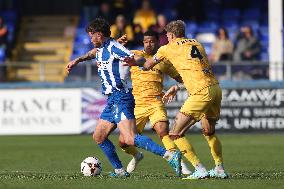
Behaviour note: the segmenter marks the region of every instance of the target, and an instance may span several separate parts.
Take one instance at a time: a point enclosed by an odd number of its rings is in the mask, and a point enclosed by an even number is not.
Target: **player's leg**
[[[167,150],[171,151],[175,151],[176,149],[175,143],[174,142],[170,137],[168,133],[169,133],[169,128],[168,121],[161,121],[154,124],[153,128],[156,132],[157,134],[160,138],[163,144]],[[191,174],[191,172],[188,168],[184,161],[182,159],[181,162],[181,168],[182,174],[187,175]]]
[[[171,137],[174,141],[177,146],[180,150],[185,152],[185,155],[195,168],[195,172],[187,178],[192,179],[197,179],[209,177],[206,168],[202,165],[200,161],[197,157],[195,153],[193,148],[184,136],[185,132],[193,125],[203,117],[207,111],[209,107],[211,102],[210,103],[211,98],[208,93],[208,89],[204,89],[194,95],[192,95],[187,99],[177,115],[174,121],[173,127],[170,132]]]
[[[108,139],[108,135],[116,128],[114,124],[108,121],[100,119],[98,122],[98,123],[93,134],[93,138],[94,140],[99,146],[110,162],[116,173],[123,173],[125,172],[123,168],[122,164],[116,152],[115,147],[112,142]]]
[[[124,144],[130,146],[136,145],[135,146],[146,150],[155,154],[163,157],[168,160],[169,164],[173,167],[179,177],[181,173],[180,161],[181,157],[181,153],[179,151],[173,152],[168,151],[160,145],[156,144],[153,140],[146,136],[137,133],[136,123],[135,121],[134,110],[135,102],[132,93],[119,93],[118,97],[115,102],[117,109],[115,116],[115,122],[120,130],[120,134],[123,139]]]
[[[153,108],[151,108],[149,119],[150,119],[150,122],[153,127],[152,127],[160,138],[163,144],[167,150],[171,151],[175,151],[176,149],[176,145],[175,145],[173,140],[170,138],[169,133],[169,124],[167,116],[167,113],[164,104],[156,105],[158,106],[153,106]],[[187,167],[185,163],[184,163],[182,159],[181,162],[182,174],[186,175],[191,174],[191,172]]]
[[[127,166],[127,172],[131,173],[132,172],[135,170],[138,164],[144,157],[143,153],[138,151],[135,146],[131,146],[125,145],[126,144],[120,142],[119,144],[123,151],[129,154],[133,157],[130,161]],[[138,133],[141,134],[148,120],[147,111],[145,111],[145,108],[143,108],[135,107],[136,126],[137,130]]]
[[[136,125],[137,131],[140,135],[141,134],[149,118],[148,119],[147,110],[146,112],[145,108],[135,107],[135,111]],[[138,150],[134,147],[136,146],[128,146],[124,144],[120,143],[120,148],[121,146],[122,150],[128,154],[132,155],[134,158],[137,153],[138,155]]]
[[[206,169],[197,156],[193,147],[185,136],[185,132],[193,125],[197,122],[193,116],[188,116],[183,113],[179,112],[176,117],[172,128],[170,132],[170,135],[176,145],[183,154],[187,159],[194,167],[195,168],[195,172],[187,178],[192,179],[199,179],[208,177],[208,174]]]
[[[154,142],[152,139],[147,136],[143,135],[137,133],[135,124],[135,120],[131,119],[133,120],[123,120],[118,123],[118,127],[120,131],[120,135],[121,135],[126,145],[135,145],[135,146],[143,149],[153,153],[162,157],[168,161],[168,162],[175,171],[178,176],[182,175],[181,174],[181,167],[180,163],[181,159],[181,153],[178,151],[174,152],[168,151],[163,147]]]
[[[222,151],[222,147],[221,143],[219,139],[215,134],[215,130],[216,120],[203,118],[201,121],[202,121],[202,131],[204,136],[207,141],[210,148],[211,154],[214,160],[215,164],[215,168],[214,168],[211,170],[209,172],[210,177],[221,178],[227,178],[228,176],[224,169],[223,162]]]
[[[207,141],[210,148],[211,154],[214,160],[215,164],[215,168],[209,171],[210,177],[226,178],[229,176],[228,175],[224,170],[222,152],[222,146],[220,141],[218,137],[216,136],[215,131],[215,127],[216,123],[220,116],[221,101],[222,95],[222,91],[218,84],[210,87],[210,93],[212,97],[212,104],[206,113],[206,116],[201,119],[202,127],[202,131],[204,136]]]
[[[110,133],[116,128],[114,117],[115,117],[113,109],[114,109],[114,105],[115,95],[112,95],[108,97],[107,104],[102,113],[99,120],[98,124],[95,129],[93,136],[93,138],[102,150],[103,152],[111,163],[113,168],[114,168],[114,172],[109,175],[113,177],[120,176],[129,176],[129,174],[124,170],[121,162],[119,159],[118,155],[117,155],[115,147],[111,141],[107,138]]]

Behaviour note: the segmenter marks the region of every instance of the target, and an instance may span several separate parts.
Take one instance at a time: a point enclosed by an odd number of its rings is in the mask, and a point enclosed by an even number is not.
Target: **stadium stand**
[[[29,62],[29,64],[23,64],[23,66],[15,68],[10,68],[9,75],[10,80],[38,81],[40,79],[38,74],[39,67],[39,63],[44,63],[45,81],[63,82],[64,78],[64,64],[68,61],[72,51],[74,33],[74,29],[77,24],[77,17],[71,16],[41,16],[23,17],[21,21],[17,45],[13,52],[13,61],[25,62]]]
[[[49,62],[44,66],[52,67],[52,63],[61,62],[63,67],[64,63],[85,53],[92,48],[89,38],[85,31],[85,27],[90,20],[97,16],[108,17],[111,24],[113,24],[116,14],[110,0],[100,1],[109,6],[101,6],[99,2],[81,1],[81,5],[74,8],[69,12],[76,13],[73,17],[67,15],[68,11],[62,9],[66,16],[55,16],[55,12],[44,18],[44,16],[36,16],[42,14],[37,12],[29,14],[28,9],[21,12],[19,7],[1,10],[0,17],[3,17],[8,30],[8,51],[1,47],[0,50],[0,60],[1,64],[7,64],[8,60],[20,62],[29,62],[33,66],[26,66],[21,68],[13,69],[9,68],[9,80],[21,80],[30,81],[39,80],[39,67],[38,63]],[[208,0],[191,0],[190,2],[185,0],[178,0],[174,1],[168,0],[150,0],[152,6],[157,15],[162,13],[166,16],[168,21],[175,19],[184,19],[187,25],[186,31],[187,37],[199,39],[205,47],[207,54],[211,53],[215,35],[218,28],[224,27],[228,30],[229,38],[235,44],[241,27],[247,25],[252,27],[255,35],[261,42],[262,48],[259,60],[267,63],[269,58],[268,51],[268,44],[269,40],[268,33],[268,5],[266,1],[248,0],[231,0],[227,1],[223,0],[218,1]],[[131,25],[135,11],[141,7],[141,1],[128,0],[128,11],[126,17]],[[45,81],[63,81],[64,75],[62,71],[57,66],[56,71],[43,70],[57,75],[49,79],[49,75],[45,75]],[[179,10],[181,5],[184,9],[188,6],[195,6],[196,10],[194,12],[195,16],[192,16],[192,12],[188,11],[181,13]],[[86,68],[78,68],[75,72],[80,75],[86,74]],[[73,33],[65,37],[67,28],[74,28]],[[142,48],[139,44],[132,47],[136,49]],[[60,8],[56,8],[56,13],[60,12]],[[101,11],[102,7],[108,7],[103,9],[106,13]],[[9,52],[14,46],[13,53]]]

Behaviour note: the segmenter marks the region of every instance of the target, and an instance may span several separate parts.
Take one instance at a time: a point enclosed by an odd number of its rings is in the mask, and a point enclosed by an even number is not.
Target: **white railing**
[[[32,78],[38,78],[35,80],[43,82],[49,81],[48,77],[49,78],[62,76],[63,78],[65,73],[64,67],[67,63],[39,63],[17,62],[9,62],[5,64],[0,64],[0,80],[13,81],[21,81],[21,76],[26,75]],[[221,80],[251,80],[260,79],[269,80],[269,62],[251,61],[234,62],[232,61],[222,61],[222,62],[211,63],[214,72],[217,77]],[[98,78],[96,65],[89,61],[90,62],[81,63],[71,71],[71,73],[61,81],[69,82],[76,81],[85,81],[89,82],[97,80]]]

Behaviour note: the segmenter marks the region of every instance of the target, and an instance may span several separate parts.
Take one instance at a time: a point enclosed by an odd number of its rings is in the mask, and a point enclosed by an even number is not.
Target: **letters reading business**
[[[25,125],[40,125],[38,126],[50,125],[55,126],[62,123],[62,118],[59,116],[63,113],[67,113],[71,110],[69,106],[70,99],[66,98],[51,98],[45,99],[39,99],[35,98],[19,100],[11,99],[4,99],[0,100],[0,108],[1,116],[0,114],[1,121],[0,125],[4,126]]]

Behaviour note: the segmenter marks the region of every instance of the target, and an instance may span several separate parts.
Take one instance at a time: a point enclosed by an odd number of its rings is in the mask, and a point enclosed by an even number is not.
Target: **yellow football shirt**
[[[133,91],[132,92],[134,96],[136,105],[143,104],[141,105],[147,104],[151,104],[155,102],[156,102],[160,103],[161,101],[163,86],[163,80],[164,76],[163,75],[164,73],[168,75],[173,78],[179,76],[178,72],[176,70],[173,66],[173,65],[166,61],[163,61],[150,70],[149,71],[145,71],[141,70],[138,66],[131,67],[131,75]],[[148,55],[145,51],[134,50],[133,53],[139,56],[141,56],[145,58],[150,58],[154,57],[152,55]]]
[[[189,93],[193,95],[204,88],[218,83],[218,81],[213,74],[212,69],[208,61],[207,56],[203,47],[199,42],[194,39],[178,38],[173,41],[159,48],[156,54],[153,58],[155,60],[163,61],[167,60],[171,62],[181,76],[183,80],[185,86]]]

